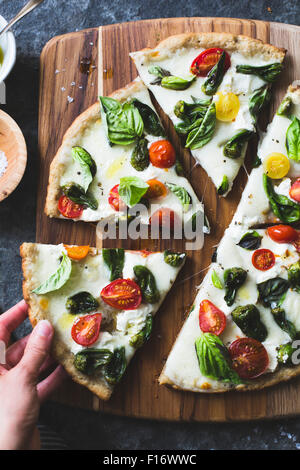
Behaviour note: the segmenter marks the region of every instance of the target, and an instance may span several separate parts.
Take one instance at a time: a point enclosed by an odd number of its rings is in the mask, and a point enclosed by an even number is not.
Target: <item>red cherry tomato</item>
[[[289,192],[290,197],[294,200],[300,203],[300,178],[298,178],[292,185]]]
[[[296,240],[295,239],[292,243],[294,247],[295,247],[297,252],[300,253],[300,234],[298,233]]]
[[[66,196],[62,195],[59,200],[58,203],[58,209],[61,214],[65,217],[68,218],[72,218],[72,219],[80,217],[82,213],[84,208],[83,206],[72,201]]]
[[[211,48],[203,51],[196,57],[192,63],[191,68],[191,73],[197,76],[206,76],[209,71],[213,68],[220,59],[221,55],[224,50],[220,48]],[[230,55],[225,51],[225,65],[224,70],[227,71],[231,64]]]
[[[253,379],[261,375],[266,369],[269,363],[268,353],[262,343],[252,338],[240,338],[234,341],[229,347],[229,352],[232,362],[233,367],[242,379]]]
[[[275,257],[272,251],[268,249],[257,249],[253,254],[252,258],[252,262],[255,268],[259,270],[265,271],[269,269],[274,266],[275,262]]]
[[[77,318],[72,327],[71,331],[71,335],[74,341],[78,344],[85,346],[89,346],[96,342],[99,336],[100,329],[102,317],[102,313],[95,313],[97,314],[87,315]]]
[[[118,188],[119,188],[119,184],[117,184],[111,189],[109,194],[108,201],[111,207],[116,211],[125,211],[127,206],[126,205],[122,200],[119,195]]]
[[[292,227],[288,225],[277,225],[275,226],[269,227],[267,230],[269,237],[274,241],[278,243],[289,243],[294,241],[298,238],[298,234],[296,230]]]
[[[226,324],[226,317],[224,313],[219,309],[211,302],[206,299],[200,303],[199,314],[199,322],[200,328],[203,332],[207,332],[212,333],[216,335],[220,335],[224,331]]]
[[[160,168],[168,168],[172,167],[175,163],[176,159],[176,155],[175,150],[171,143],[167,140],[160,140],[152,143],[149,149],[149,155],[150,161],[153,166]]]
[[[170,227],[170,231],[174,229],[175,223],[179,225],[180,222],[177,215],[175,214],[173,210],[166,208],[161,208],[163,209],[159,209],[153,213],[149,220],[150,224],[154,226],[163,227]]]
[[[101,296],[104,302],[113,307],[118,309],[125,310],[137,309],[142,301],[142,295],[140,287],[133,281],[129,279],[117,279],[102,289]]]

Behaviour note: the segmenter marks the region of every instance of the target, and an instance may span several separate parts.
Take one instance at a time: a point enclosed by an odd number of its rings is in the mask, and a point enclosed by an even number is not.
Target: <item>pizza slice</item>
[[[24,278],[23,287],[24,298],[29,306],[29,318],[34,326],[40,319],[49,319],[55,330],[53,345],[53,354],[75,381],[85,386],[105,401],[109,399],[114,387],[121,379],[135,351],[147,341],[151,333],[153,318],[171,287],[185,260],[185,253],[134,251],[126,251],[122,249],[97,249],[86,246],[50,245],[25,243],[21,247],[22,265]]]
[[[182,167],[154,109],[148,92],[141,80],[137,79],[126,87],[115,92],[109,97],[100,97],[100,101],[89,108],[77,118],[65,134],[62,144],[51,164],[47,197],[45,211],[48,216],[84,221],[98,221],[111,218],[117,220],[129,209],[133,215],[137,206],[141,206],[145,210],[140,210],[140,220],[145,224],[156,222],[161,224],[164,219],[187,223],[196,214],[204,215],[203,207],[188,181],[183,175]],[[208,221],[204,231],[208,231]]]
[[[300,336],[300,263],[299,254],[292,242],[298,235],[297,231],[290,226],[281,225],[263,230],[247,230],[230,226],[227,230],[214,256],[213,261],[200,287],[193,306],[170,353],[160,377],[160,384],[169,384],[175,388],[199,392],[223,392],[231,390],[249,390],[260,389],[288,379],[300,374],[300,361],[297,349]]]
[[[256,162],[257,167],[252,170],[238,207],[233,219],[233,224],[249,227],[267,223],[276,223],[281,222],[285,224],[300,222],[300,101],[300,86],[290,86],[264,136],[259,146]]]
[[[153,49],[145,49],[131,54],[141,78],[154,95],[159,104],[172,121],[178,134],[182,137],[185,147],[190,149],[193,157],[203,167],[221,195],[227,195],[240,168],[243,163],[248,141],[255,132],[257,119],[262,107],[269,101],[271,84],[276,80],[282,69],[282,64],[285,54],[284,50],[252,38],[224,33],[189,33],[170,37],[164,40]]]

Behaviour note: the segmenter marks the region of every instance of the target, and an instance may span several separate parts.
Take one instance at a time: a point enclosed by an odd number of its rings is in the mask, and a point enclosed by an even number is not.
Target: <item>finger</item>
[[[6,352],[6,363],[11,367],[15,366],[21,359],[24,353],[24,350],[28,341],[30,334],[25,337],[24,337],[17,341],[8,348]]]
[[[5,375],[8,371],[8,369],[6,369],[6,367],[2,365],[0,365],[0,378],[1,376],[1,375]]]
[[[66,371],[64,369],[60,364],[50,375],[38,384],[37,389],[39,398],[41,402],[46,400],[62,382],[66,379],[67,375]]]
[[[15,329],[27,318],[28,307],[24,299],[17,304],[13,307],[4,313],[0,315],[0,340],[2,340],[8,345],[9,340],[11,332]]]
[[[38,322],[36,326],[31,334],[29,339],[25,348],[24,354],[22,358],[17,367],[21,369],[26,376],[29,381],[37,382],[38,377],[40,369],[50,351],[51,342],[53,337],[53,328],[49,321],[43,320]]]

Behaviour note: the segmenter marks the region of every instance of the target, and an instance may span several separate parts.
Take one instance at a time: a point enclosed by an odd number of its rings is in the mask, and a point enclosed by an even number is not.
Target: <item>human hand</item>
[[[53,334],[53,328],[49,321],[43,320],[38,323],[31,334],[8,347],[10,336],[13,330],[23,322],[27,316],[28,307],[24,300],[0,316],[0,338],[8,348],[6,352],[6,363],[0,366],[0,449],[36,449],[40,448],[39,434],[36,425],[38,419],[40,404],[53,392],[66,376],[64,369],[60,365],[45,378],[39,382],[39,374],[45,374],[54,362],[49,355]]]

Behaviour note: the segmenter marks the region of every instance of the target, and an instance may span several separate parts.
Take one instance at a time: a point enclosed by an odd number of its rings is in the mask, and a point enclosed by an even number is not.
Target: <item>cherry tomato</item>
[[[216,102],[216,118],[221,121],[226,122],[234,121],[239,111],[240,107],[240,102],[238,96],[231,92],[225,93],[221,92],[217,92],[218,99]]]
[[[267,156],[263,163],[264,170],[269,177],[273,179],[280,179],[287,175],[289,171],[290,167],[290,163],[288,158],[284,154],[276,152],[273,152]]]
[[[221,55],[224,50],[220,48],[211,48],[205,50],[198,55],[193,61],[190,69],[191,73],[197,76],[206,76],[209,71],[213,68],[220,59]],[[224,70],[227,71],[231,64],[229,53],[225,52],[225,65]]]
[[[87,315],[77,318],[72,327],[71,331],[71,335],[74,341],[78,344],[84,346],[89,346],[96,342],[99,336],[100,329],[102,317],[102,313],[96,313],[91,315]]]
[[[58,203],[58,209],[61,214],[65,217],[68,218],[72,218],[72,219],[80,217],[82,213],[84,208],[83,206],[72,201],[66,196],[62,195],[59,200]]]
[[[160,140],[152,143],[149,149],[149,157],[151,162],[153,166],[160,168],[169,168],[173,166],[175,162],[176,158],[175,150],[171,143],[167,140]]]
[[[274,266],[275,262],[275,257],[272,251],[268,249],[257,249],[253,254],[252,258],[252,262],[255,268],[262,271],[265,271],[269,269]]]
[[[102,289],[101,296],[104,302],[113,307],[118,309],[125,310],[137,309],[142,301],[142,295],[140,287],[133,281],[129,279],[117,279]]]
[[[219,309],[211,302],[206,299],[200,303],[199,314],[199,322],[200,328],[203,332],[207,332],[212,333],[216,335],[220,335],[224,331],[226,324],[226,317],[224,313]]]
[[[151,179],[146,182],[149,186],[145,195],[147,198],[152,199],[161,197],[165,197],[167,193],[167,189],[165,185],[161,182],[155,179]]]
[[[294,200],[300,203],[300,178],[298,178],[292,185],[289,192],[290,197]]]
[[[253,379],[261,375],[266,369],[269,363],[268,353],[262,343],[252,338],[240,338],[234,341],[229,347],[229,352],[232,362],[233,367],[242,379]]]
[[[74,260],[80,260],[85,258],[89,252],[89,245],[85,246],[80,246],[64,245],[65,248],[69,257],[70,258]]]
[[[149,220],[150,224],[154,226],[165,227],[169,226],[171,231],[174,229],[175,223],[175,221],[177,225],[179,222],[178,216],[175,214],[173,210],[166,208],[161,208],[163,209],[159,209],[153,213]]]
[[[116,211],[125,211],[127,206],[126,205],[122,200],[119,195],[118,188],[119,188],[119,184],[117,184],[111,189],[109,194],[108,201],[111,207]]]
[[[276,226],[268,227],[267,231],[270,238],[274,241],[278,243],[290,243],[294,241],[298,238],[298,232],[292,227],[288,225],[274,225]]]

